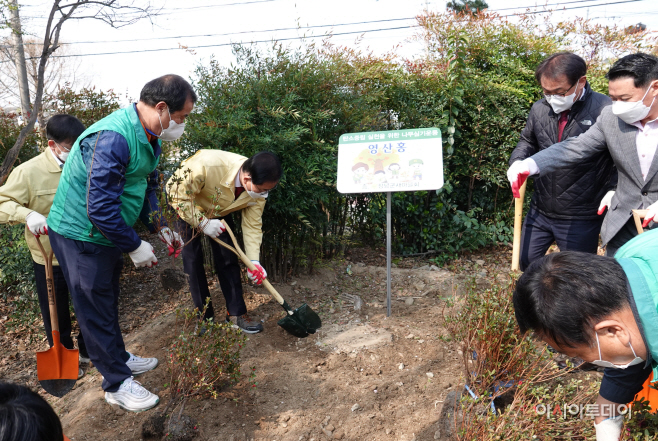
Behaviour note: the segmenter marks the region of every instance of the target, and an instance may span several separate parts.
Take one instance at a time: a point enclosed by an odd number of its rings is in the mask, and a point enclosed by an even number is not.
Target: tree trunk
[[[10,0],[9,5],[11,16],[12,39],[14,44],[15,54],[15,62],[17,73],[17,77],[21,102],[22,117],[24,121],[30,117],[31,109],[29,87],[26,64],[23,42],[21,25],[17,0]]]

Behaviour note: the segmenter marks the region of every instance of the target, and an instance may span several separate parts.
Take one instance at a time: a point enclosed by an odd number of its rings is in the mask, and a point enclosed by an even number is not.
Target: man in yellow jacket
[[[179,219],[176,227],[186,244],[182,251],[184,270],[188,278],[194,305],[201,311],[210,295],[203,265],[204,261],[200,235],[194,233],[199,231],[211,237],[216,237],[229,244],[233,242],[219,219],[223,219],[233,230],[234,226],[232,213],[238,211],[242,213],[242,230],[246,256],[256,265],[256,272],[248,271],[249,279],[260,285],[267,274],[259,262],[260,247],[262,240],[262,216],[268,192],[276,187],[282,175],[281,163],[277,156],[270,152],[261,152],[249,158],[225,151],[203,149],[184,161],[176,172],[169,180],[166,187],[170,204],[177,212]],[[248,316],[243,294],[238,258],[230,251],[211,241],[214,265],[226,303],[228,321],[246,333],[257,333],[263,330],[262,324]],[[214,307],[210,303],[203,319],[214,319]]]
[[[35,237],[40,237],[41,243],[48,255],[51,249],[46,222],[60,179],[62,169],[72,145],[86,128],[76,117],[65,114],[51,116],[46,125],[46,134],[48,141],[48,146],[43,153],[16,167],[9,176],[5,184],[0,189],[0,223],[9,224],[25,223],[25,238],[32,257],[39,304],[49,345],[53,345],[45,269],[45,262]],[[69,291],[58,261],[53,257],[53,282],[56,299],[61,343],[68,349],[74,349],[71,333],[72,329],[69,307]],[[90,362],[81,332],[77,338],[81,362]]]

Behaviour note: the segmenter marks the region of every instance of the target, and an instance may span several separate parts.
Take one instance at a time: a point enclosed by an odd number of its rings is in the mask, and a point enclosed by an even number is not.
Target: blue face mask
[[[644,360],[637,356],[629,340],[629,344],[630,348],[632,352],[635,357],[632,361],[624,365],[617,365],[607,361],[602,360],[600,345],[598,335],[599,334],[595,332],[597,343],[599,355],[599,359],[591,362],[593,364],[601,367],[608,368],[621,369],[625,369],[631,366],[644,362]]]

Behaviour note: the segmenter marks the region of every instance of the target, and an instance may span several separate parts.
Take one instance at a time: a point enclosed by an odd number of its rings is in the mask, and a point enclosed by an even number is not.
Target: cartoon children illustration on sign
[[[422,180],[422,176],[423,162],[421,159],[413,159],[408,162],[410,166],[413,170],[413,180]]]
[[[366,173],[369,169],[368,165],[362,162],[358,162],[352,167],[354,183],[359,185],[362,181]]]
[[[400,171],[401,167],[399,163],[391,163],[388,168],[390,172],[391,178],[391,180],[399,180],[400,178]]]
[[[383,170],[378,170],[374,173],[375,181],[375,182],[380,183],[385,183],[387,182],[386,178],[386,174],[384,170],[382,169]]]

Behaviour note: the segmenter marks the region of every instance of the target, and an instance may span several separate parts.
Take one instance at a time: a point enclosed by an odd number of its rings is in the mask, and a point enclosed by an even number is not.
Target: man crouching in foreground
[[[560,352],[570,357],[579,357],[605,369],[596,403],[599,407],[595,421],[597,441],[618,441],[621,432],[623,415],[617,415],[618,405],[632,402],[644,383],[653,371],[653,382],[658,380],[658,229],[637,236],[619,249],[614,258],[576,252],[553,253],[532,263],[518,281],[513,297],[516,319],[522,333],[532,331],[542,340]]]

